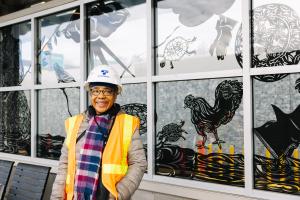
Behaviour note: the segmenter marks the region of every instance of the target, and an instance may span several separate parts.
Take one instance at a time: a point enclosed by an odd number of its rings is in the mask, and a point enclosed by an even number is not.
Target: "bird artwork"
[[[300,104],[292,113],[288,114],[284,113],[281,109],[274,105],[271,105],[276,116],[276,121],[272,120],[268,121],[260,127],[254,128],[254,132],[255,134],[269,151],[274,158],[276,159],[278,166],[289,163],[289,159],[293,153],[294,149],[295,149],[299,146],[300,140]]]
[[[243,94],[242,87],[242,82],[235,80],[223,80],[217,87],[215,91],[215,102],[214,106],[209,105],[209,104],[204,98],[200,97],[195,97],[191,94],[185,97],[184,102],[185,108],[189,108],[191,111],[191,121],[194,125],[197,133],[203,137],[202,143],[199,145],[197,145],[200,149],[205,147],[205,145],[207,138],[207,133],[213,133],[215,138],[213,144],[217,144],[220,149],[222,149],[221,143],[225,143],[225,141],[219,139],[217,129],[222,125],[224,125],[230,122],[235,114],[235,112],[239,107],[241,103]]]

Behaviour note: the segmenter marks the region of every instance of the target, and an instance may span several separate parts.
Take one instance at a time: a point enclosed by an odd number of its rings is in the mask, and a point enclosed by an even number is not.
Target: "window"
[[[31,39],[31,22],[25,22],[17,24],[8,26],[0,28],[0,47],[1,51],[0,54],[2,58],[0,62],[0,87],[17,86],[26,86],[30,85],[31,81],[32,73],[31,57],[31,53],[30,49],[32,48]]]
[[[30,107],[31,103],[30,98],[30,91],[11,91],[9,92],[0,92],[0,121],[1,128],[0,137],[0,152],[23,155],[24,156],[31,156],[31,118]]]
[[[71,10],[40,18],[38,21],[39,35],[39,48],[37,54],[39,59],[38,66],[38,83],[41,84],[62,83],[66,83],[75,82],[79,80],[80,76],[79,70],[80,58],[80,43],[79,16],[80,14],[79,9],[73,9]]]
[[[228,79],[215,79],[167,82],[158,83],[156,86],[156,97],[157,119],[156,126],[155,163],[156,169],[155,173],[159,175],[170,176],[225,184],[239,186],[244,186],[243,132],[243,110],[242,97],[243,95],[241,78],[232,78]]]
[[[79,113],[80,102],[79,101],[79,88],[61,88],[59,89],[46,89],[38,91],[38,133],[37,156],[39,157],[53,159],[59,159],[60,151],[66,135],[64,126],[64,122],[67,118]]]
[[[45,163],[56,165],[65,136],[64,120],[79,113],[84,112],[89,104],[89,97],[83,86],[89,72],[97,65],[108,64],[117,70],[120,75],[123,86],[123,93],[118,96],[117,102],[125,112],[139,117],[141,122],[140,133],[149,164],[146,179],[151,181],[241,195],[260,199],[267,198],[271,200],[288,199],[295,200],[299,198],[300,190],[299,124],[300,72],[299,64],[300,32],[300,5],[297,1],[267,0],[263,1],[255,0],[222,0],[110,0],[98,1],[85,0],[69,2],[61,1],[63,5],[0,24],[0,156],[9,158],[13,155],[16,160]]]
[[[139,84],[127,84],[123,85],[123,93],[118,96],[117,103],[121,104],[121,109],[125,111],[128,115],[129,114],[139,117],[140,121],[140,134],[143,144],[145,152],[146,154],[147,152],[147,93],[146,88],[147,90],[146,84],[141,83]]]
[[[88,20],[87,18],[88,52],[88,64],[90,69],[99,64],[108,64],[116,68],[121,75],[121,77],[125,77],[130,78],[135,77],[146,76],[146,18],[145,11],[146,13],[145,0],[139,1],[127,1],[123,2],[119,1],[105,1],[92,3],[87,6]]]
[[[300,87],[300,74],[286,74],[282,79],[267,82],[259,76],[255,76],[253,82],[253,95],[254,117],[254,123],[253,127],[255,146],[254,158],[255,176],[255,188],[260,189],[288,193],[300,194],[299,193],[296,188],[299,188],[299,155],[300,125],[299,121],[300,113],[300,107],[299,103],[300,97],[299,91]],[[270,78],[275,76],[269,75]]]
[[[219,4],[218,1],[194,1],[160,0],[156,0],[156,20],[157,38],[155,46],[157,59],[156,74],[170,74],[187,73],[209,71],[238,69],[239,65],[235,57],[235,36],[241,23],[241,1],[227,1]]]

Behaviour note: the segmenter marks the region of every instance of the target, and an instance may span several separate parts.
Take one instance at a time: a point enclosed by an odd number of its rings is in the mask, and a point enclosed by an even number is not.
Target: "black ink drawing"
[[[291,114],[287,114],[282,111],[276,106],[272,105],[273,110],[276,116],[276,121],[269,121],[260,127],[254,128],[254,132],[256,135],[268,150],[275,159],[278,160],[278,164],[286,164],[291,156],[293,152],[298,146],[300,142],[300,104]]]
[[[157,137],[157,141],[156,148],[159,148],[164,147],[164,146],[169,144],[169,142],[175,142],[179,140],[181,138],[185,140],[186,139],[182,134],[184,133],[189,134],[183,129],[182,128],[185,122],[181,120],[180,124],[172,123],[168,124],[163,127],[161,131],[159,131],[156,137]]]
[[[294,150],[298,148],[300,141],[300,104],[291,114],[287,114],[282,111],[276,106],[272,105],[273,110],[276,116],[276,120],[267,121],[264,125],[253,129],[255,134],[270,153],[271,157],[268,156],[254,155],[255,179],[255,188],[280,192],[296,194],[299,194],[300,190],[299,183],[300,174],[298,166],[300,165],[300,160],[293,157]]]
[[[203,137],[202,145],[199,146],[199,148],[204,148],[207,138],[207,133],[213,133],[215,138],[214,144],[218,144],[219,148],[222,149],[221,143],[224,143],[225,141],[219,139],[217,131],[217,128],[222,125],[229,123],[232,119],[242,100],[243,91],[242,90],[242,82],[235,80],[225,80],[220,83],[217,87],[215,93],[215,103],[213,107],[209,105],[205,99],[201,97],[195,97],[191,95],[186,96],[184,101],[185,107],[191,109],[191,121],[194,125],[197,133]]]
[[[160,62],[160,66],[161,68],[165,67],[166,63],[166,61],[169,61],[171,67],[169,68],[173,69],[174,67],[173,62],[181,60],[181,58],[185,55],[191,55],[196,53],[196,51],[194,50],[190,51],[189,48],[190,43],[194,42],[196,40],[196,36],[192,39],[186,39],[180,36],[177,36],[169,41],[166,45],[164,49],[163,55],[158,55],[158,57],[162,57],[164,59]],[[157,46],[159,46],[163,44],[163,43],[159,45]]]
[[[180,140],[186,140],[183,134],[189,134],[183,129],[184,123],[182,120],[179,124],[175,123],[171,123],[163,126],[162,130],[157,133],[157,142],[155,146],[155,168],[156,174],[175,177],[186,178],[197,180],[220,183],[238,186],[244,186],[243,158],[243,154],[233,154],[231,155],[223,153],[210,153],[206,154],[201,151],[196,152],[192,149],[179,147],[176,143]]]
[[[267,4],[255,8],[253,12],[253,28],[252,26],[253,34],[253,46],[252,67],[256,68],[289,65],[295,65],[299,63],[300,59],[300,26],[299,28],[300,19],[295,11],[287,5],[281,4]],[[242,45],[242,27],[240,27],[236,37],[235,48],[235,55],[238,62],[241,67],[243,66]],[[253,76],[258,80],[267,82],[271,82],[279,80],[287,76],[287,74],[277,74],[275,75],[267,75]]]
[[[216,25],[217,35],[213,43],[211,44],[209,52],[212,56],[216,52],[217,59],[223,60],[226,56],[227,48],[232,38],[232,29],[236,26],[237,21],[223,15],[230,7],[234,4],[235,0],[200,0],[196,1],[192,0],[164,0],[162,1],[158,1],[158,8],[171,8],[174,13],[179,15],[179,21],[184,25],[189,27],[193,27],[202,24],[211,18],[212,16],[217,15],[219,16],[219,20],[218,20]]]
[[[49,134],[43,134],[39,135],[38,140],[38,146],[37,153],[38,157],[58,160],[61,154],[61,148],[62,148],[65,137],[59,135],[53,136],[52,135],[48,133]]]

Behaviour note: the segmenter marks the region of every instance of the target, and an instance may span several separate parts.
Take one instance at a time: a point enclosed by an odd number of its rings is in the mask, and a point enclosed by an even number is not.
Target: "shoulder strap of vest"
[[[133,133],[134,129],[135,129],[134,124],[134,116],[128,115],[129,114],[124,114],[124,124],[123,141],[123,153],[126,154],[121,157],[123,158],[122,163],[126,163],[127,162],[126,158],[127,158],[127,154]]]
[[[83,114],[79,114],[69,118],[65,121],[65,126],[67,135],[66,142],[67,146],[71,145],[69,144],[74,142],[73,141],[74,139],[75,141],[77,137],[76,137],[79,130],[79,128],[84,117]]]

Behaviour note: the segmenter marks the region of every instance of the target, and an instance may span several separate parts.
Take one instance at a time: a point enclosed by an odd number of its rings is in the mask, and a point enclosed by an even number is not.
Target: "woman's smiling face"
[[[117,97],[117,90],[116,92],[113,88],[105,86],[95,86],[91,88],[90,87],[91,104],[94,108],[96,112],[96,114],[101,114],[109,110],[113,105],[114,104]]]

